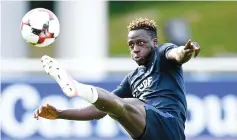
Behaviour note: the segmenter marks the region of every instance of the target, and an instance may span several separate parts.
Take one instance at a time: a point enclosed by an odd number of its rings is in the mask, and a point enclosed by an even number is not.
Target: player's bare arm
[[[41,106],[37,109],[35,111],[33,114],[33,117],[37,119],[40,117],[47,119],[53,120],[58,119],[75,120],[85,121],[88,120],[98,120],[102,118],[107,115],[105,113],[99,110],[92,105],[89,106],[84,108],[78,109],[67,109],[63,110],[57,109],[53,106],[48,104]]]
[[[107,115],[103,112],[97,109],[95,106],[91,105],[90,106],[80,109],[72,109],[60,110],[58,114],[59,115],[59,119],[76,120],[84,121],[93,120],[98,120],[106,116]]]
[[[198,43],[196,42],[191,42],[191,40],[188,40],[188,41],[185,46],[181,46],[177,48],[172,49],[168,54],[168,59],[177,61],[178,63],[182,64],[188,62],[192,57],[194,52],[194,57],[195,57],[199,54],[200,50],[200,47]]]

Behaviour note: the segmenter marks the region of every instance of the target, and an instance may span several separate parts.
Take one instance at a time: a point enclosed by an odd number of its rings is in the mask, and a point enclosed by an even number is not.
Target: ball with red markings
[[[58,36],[60,32],[60,24],[58,19],[56,15],[51,11],[47,9],[41,8],[36,8],[31,10],[27,13],[25,15],[22,19],[21,24],[21,32],[23,39],[30,44],[36,47],[45,47],[50,45],[55,41]]]

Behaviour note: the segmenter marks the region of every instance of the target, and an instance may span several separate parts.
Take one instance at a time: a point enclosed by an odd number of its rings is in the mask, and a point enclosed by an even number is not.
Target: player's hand
[[[37,119],[40,117],[47,119],[53,120],[58,119],[58,117],[59,111],[54,107],[48,104],[44,105],[46,106],[41,106],[37,109],[35,111],[33,114],[33,117]]]
[[[192,54],[194,51],[194,57],[197,57],[200,51],[200,47],[198,43],[196,42],[192,42],[191,39],[189,39],[184,48],[186,54]]]

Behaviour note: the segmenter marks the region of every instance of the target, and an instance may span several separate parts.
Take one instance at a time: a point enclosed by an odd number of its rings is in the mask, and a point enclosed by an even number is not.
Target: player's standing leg
[[[122,99],[101,88],[96,88],[89,85],[84,85],[73,80],[67,73],[60,65],[57,61],[48,56],[43,56],[41,60],[43,64],[43,66],[46,72],[56,80],[62,89],[65,94],[70,97],[77,95],[81,97],[91,103],[98,109],[106,113],[119,122],[127,131],[131,136],[135,138],[140,137],[140,135],[142,135],[146,125],[146,113],[144,107],[144,103],[137,99]]]

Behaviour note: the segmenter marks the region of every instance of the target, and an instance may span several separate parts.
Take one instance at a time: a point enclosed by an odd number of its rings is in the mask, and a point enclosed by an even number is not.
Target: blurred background
[[[110,118],[106,117],[98,121],[71,121],[61,120],[51,121],[42,119],[36,120],[32,118],[33,111],[42,104],[47,102],[59,109],[78,108],[89,105],[78,98],[70,99],[64,96],[58,85],[49,77],[45,74],[41,66],[40,59],[44,54],[56,58],[78,81],[101,87],[111,91],[118,85],[125,75],[136,68],[136,64],[130,59],[127,43],[127,26],[131,20],[141,17],[153,19],[157,22],[159,43],[171,42],[183,46],[189,38],[199,43],[202,49],[199,57],[183,65],[187,92],[188,110],[188,119],[186,123],[186,130],[187,140],[237,140],[237,134],[237,14],[237,2],[211,1],[182,2],[154,1],[150,2],[142,1],[112,1],[108,2],[104,1],[91,0],[89,1],[64,1],[58,2],[54,1],[1,1],[1,8],[1,111],[0,115],[1,123],[1,139],[6,140],[22,139],[27,140],[49,140],[53,139],[72,140],[80,139],[95,140],[129,140],[128,135],[121,126]],[[20,23],[22,18],[29,10],[40,7],[48,9],[54,12],[60,21],[61,31],[57,41],[51,46],[44,48],[32,47],[22,39],[20,31]]]

